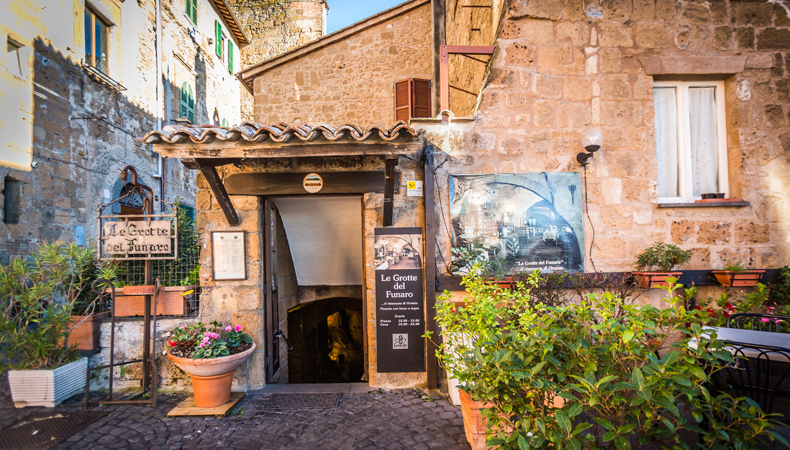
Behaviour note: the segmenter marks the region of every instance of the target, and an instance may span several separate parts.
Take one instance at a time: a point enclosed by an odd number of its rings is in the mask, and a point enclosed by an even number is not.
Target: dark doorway
[[[364,370],[362,299],[332,298],[317,301],[296,307],[288,312],[289,341],[293,349],[290,353],[288,362],[290,383],[338,383],[362,381]]]

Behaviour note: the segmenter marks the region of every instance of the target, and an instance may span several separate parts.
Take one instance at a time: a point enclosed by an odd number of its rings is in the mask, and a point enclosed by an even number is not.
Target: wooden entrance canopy
[[[219,176],[215,167],[231,164],[237,164],[243,160],[280,158],[378,156],[383,157],[386,162],[381,177],[381,188],[385,194],[384,205],[384,225],[389,226],[392,221],[392,203],[395,181],[395,166],[400,155],[417,155],[424,149],[425,143],[422,135],[401,121],[389,128],[377,125],[364,128],[349,124],[338,127],[323,124],[317,126],[280,124],[268,126],[250,122],[245,122],[234,128],[215,127],[211,125],[197,126],[166,126],[163,130],[150,132],[140,139],[143,143],[153,144],[155,152],[166,158],[177,158],[188,168],[201,171],[231,226],[239,226],[239,219],[228,195],[263,195],[268,192],[253,192],[237,179],[228,186]],[[363,189],[370,189],[371,179],[377,172],[354,172],[354,176],[345,181]],[[328,189],[325,193],[339,193],[335,190]]]

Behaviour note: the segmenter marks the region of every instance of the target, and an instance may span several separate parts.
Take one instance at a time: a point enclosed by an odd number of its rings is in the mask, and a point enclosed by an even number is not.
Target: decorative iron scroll
[[[177,214],[150,214],[155,200],[172,207],[175,205],[155,196],[149,187],[138,183],[136,172],[128,165],[121,174],[124,182],[128,171],[132,174],[132,181],[126,184],[120,197],[106,204],[99,204],[98,209],[98,255],[100,260],[173,260],[178,259]],[[106,209],[115,203],[123,204],[142,198],[142,214],[114,215],[103,214]]]

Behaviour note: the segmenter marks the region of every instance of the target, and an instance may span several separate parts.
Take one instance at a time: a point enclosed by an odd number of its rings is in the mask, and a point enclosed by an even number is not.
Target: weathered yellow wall
[[[378,123],[389,125],[394,124],[394,82],[411,77],[431,79],[431,5],[425,5],[353,36],[347,39],[270,70],[254,80],[255,105],[254,114],[256,122],[263,124],[288,123],[333,124],[352,123],[363,127]]]

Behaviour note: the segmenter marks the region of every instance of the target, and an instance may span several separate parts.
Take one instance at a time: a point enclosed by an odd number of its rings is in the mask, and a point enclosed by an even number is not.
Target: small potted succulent
[[[234,370],[245,362],[257,346],[248,335],[242,331],[241,325],[226,325],[213,321],[208,326],[201,323],[174,328],[172,340],[168,341],[170,348],[167,355],[172,362],[191,376],[193,385],[195,406],[203,408],[208,408],[225,404],[230,400],[231,388]]]
[[[760,281],[766,270],[753,270],[743,265],[740,261],[736,262],[729,261],[724,270],[712,271],[716,278],[723,286],[738,287],[755,287]]]
[[[692,250],[683,250],[672,244],[666,244],[662,242],[656,242],[637,255],[635,267],[637,271],[633,272],[642,288],[650,288],[668,286],[666,279],[670,277],[678,278],[683,272],[673,271],[673,269],[691,260]]]

